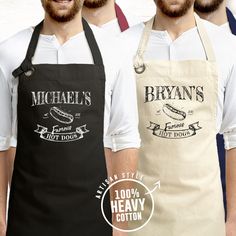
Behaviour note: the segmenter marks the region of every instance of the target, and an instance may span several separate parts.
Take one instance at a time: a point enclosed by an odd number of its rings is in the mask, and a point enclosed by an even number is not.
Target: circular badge
[[[121,179],[109,185],[107,189],[103,193],[101,201],[101,209],[103,217],[110,226],[119,231],[126,232],[133,232],[137,231],[141,229],[149,222],[152,217],[154,210],[154,200],[152,195],[152,191],[142,182],[138,180],[134,179]],[[104,199],[108,197],[112,188],[113,195],[110,202],[113,222],[108,221],[109,217],[106,216],[105,203]]]

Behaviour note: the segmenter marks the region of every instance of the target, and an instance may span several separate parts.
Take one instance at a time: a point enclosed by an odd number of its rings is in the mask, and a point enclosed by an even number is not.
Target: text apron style
[[[163,236],[225,236],[224,211],[216,142],[216,117],[218,78],[215,56],[205,28],[199,17],[195,16],[199,34],[205,50],[207,60],[177,61],[147,61],[142,59],[144,55],[152,28],[154,19],[148,22],[145,28],[135,60],[135,68],[137,75],[137,86],[140,123],[140,130],[142,141],[139,166],[139,170],[145,177],[145,183],[150,187],[159,180],[161,181],[161,189],[153,193],[155,204],[154,214],[149,222],[143,229],[132,234],[136,236],[142,235],[154,236],[158,235]],[[150,213],[151,203],[146,210]]]
[[[102,217],[100,203],[95,197],[96,190],[100,184],[107,176],[104,152],[103,138],[104,116],[105,82],[105,75],[102,57],[92,31],[87,22],[83,19],[83,27],[95,64],[32,64],[31,60],[34,55],[43,23],[41,23],[35,28],[26,57],[20,67],[13,72],[14,77],[19,77],[18,92],[18,126],[17,147],[9,205],[7,236],[76,236],[81,235],[86,236],[101,235],[112,236],[112,230]],[[105,214],[110,214],[109,198],[105,200]]]

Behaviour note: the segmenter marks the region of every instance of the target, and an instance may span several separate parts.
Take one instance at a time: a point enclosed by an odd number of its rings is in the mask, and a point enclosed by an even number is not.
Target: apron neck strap
[[[200,18],[195,12],[195,19],[199,35],[203,45],[205,52],[207,61],[216,61],[215,54],[213,49],[212,44],[209,37],[205,27],[202,20]]]
[[[26,58],[27,61],[31,62],[31,60],[35,53],[38,42],[39,37],[41,29],[42,29],[43,25],[43,21],[39,23],[35,28],[33,32],[29,46],[27,51]]]
[[[144,67],[143,56],[146,50],[147,46],[151,33],[154,22],[155,16],[147,22],[144,29],[141,40],[140,41],[137,52],[135,59],[134,66],[137,73],[138,73],[139,68],[141,69],[140,73],[142,73],[144,69]]]
[[[139,45],[136,57],[135,58],[135,68],[138,68],[143,67],[143,56],[146,50],[147,46],[151,33],[154,22],[155,17],[154,17],[146,23],[142,37],[140,42]],[[202,21],[199,16],[195,13],[195,19],[199,35],[201,39],[205,52],[207,60],[211,61],[215,61],[215,56],[213,48],[205,28]]]
[[[125,15],[124,14],[120,7],[115,2],[115,8],[116,14],[118,21],[121,31],[122,32],[123,32],[129,28],[129,25]]]
[[[40,32],[43,26],[43,22],[42,20],[35,28],[30,41],[26,56],[20,67],[18,68],[12,73],[15,78],[19,76],[21,74],[30,70],[32,70],[33,66],[32,63],[32,59],[35,53],[37,46],[40,34]],[[82,21],[83,27],[87,41],[91,51],[93,59],[95,65],[98,65],[103,66],[103,61],[102,56],[95,38],[93,33],[88,23],[82,18]]]
[[[98,45],[93,32],[86,20],[83,17],[82,20],[84,30],[85,34],[85,35],[91,51],[93,59],[95,65],[98,65],[103,66],[103,61],[101,53]]]

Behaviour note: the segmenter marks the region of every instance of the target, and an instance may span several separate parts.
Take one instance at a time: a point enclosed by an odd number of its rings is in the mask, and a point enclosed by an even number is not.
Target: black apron
[[[100,202],[95,197],[97,189],[107,176],[103,140],[104,114],[105,84],[105,75],[102,57],[94,36],[87,22],[83,20],[84,31],[93,56],[94,64],[67,64],[63,65],[53,64],[32,64],[31,60],[34,55],[43,23],[41,23],[35,28],[26,57],[20,67],[13,72],[14,77],[19,77],[17,114],[18,114],[18,140],[9,205],[7,236],[92,236],[97,235],[112,236],[112,229],[104,220],[101,211]],[[111,218],[109,199],[108,196],[105,200],[105,210],[107,217]]]

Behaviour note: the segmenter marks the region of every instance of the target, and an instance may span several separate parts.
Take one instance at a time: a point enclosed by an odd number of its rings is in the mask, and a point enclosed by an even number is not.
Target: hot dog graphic
[[[71,114],[67,113],[60,109],[56,107],[52,107],[50,110],[50,115],[56,120],[61,123],[65,124],[69,124],[73,122],[74,121],[74,117]]]
[[[181,121],[185,119],[186,117],[186,113],[183,111],[179,110],[175,108],[169,104],[165,104],[163,107],[163,109],[162,109],[165,114],[169,117],[175,120]]]

